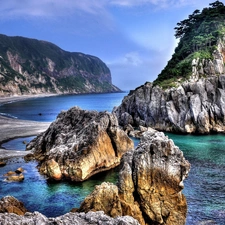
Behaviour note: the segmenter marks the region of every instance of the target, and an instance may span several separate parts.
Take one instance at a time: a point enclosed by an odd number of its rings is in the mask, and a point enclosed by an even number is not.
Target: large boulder
[[[169,139],[161,132],[151,130],[144,133],[139,144],[136,149],[128,152],[123,156],[121,163],[121,167],[119,175],[119,181],[117,186],[112,184],[104,183],[96,187],[94,191],[85,199],[78,211],[82,211],[86,212],[90,210],[94,211],[98,210],[102,210],[109,215],[112,216],[130,215],[139,221],[141,225],[148,224],[185,225],[187,210],[187,205],[186,200],[181,191],[184,187],[183,181],[188,175],[190,168],[190,164],[184,157],[182,151],[174,145],[173,141]]]
[[[33,151],[33,155],[29,155],[25,158],[30,159],[34,158],[40,162],[40,171],[51,179],[60,180],[65,178],[74,181],[83,181],[95,174],[110,169],[119,165],[123,154],[134,147],[133,141],[129,138],[123,130],[119,128],[117,118],[115,115],[108,112],[102,112],[83,110],[78,107],[74,107],[69,110],[61,112],[56,119],[47,130],[38,136],[27,145],[27,149]]]
[[[24,204],[15,198],[11,196],[7,196],[0,199],[0,214],[3,213],[13,213],[19,215],[23,215],[27,212],[29,211],[25,208]],[[0,221],[2,222],[1,219]]]

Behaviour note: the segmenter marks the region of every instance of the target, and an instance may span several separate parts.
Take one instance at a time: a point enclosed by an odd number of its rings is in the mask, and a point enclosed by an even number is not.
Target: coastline
[[[16,138],[32,136],[38,135],[40,133],[44,131],[49,127],[50,123],[51,122],[40,122],[10,118],[0,115],[0,128],[1,126],[0,133],[0,160],[5,160],[14,157],[22,157],[29,153],[29,151],[19,151],[15,149],[16,150],[7,150],[1,147],[1,144],[12,139]],[[0,97],[0,104],[5,104],[16,101],[20,101],[33,98],[34,98],[54,96],[57,94],[41,94],[37,95],[30,95],[16,96],[4,97]]]
[[[31,136],[37,135],[42,132],[46,130],[49,126],[51,122],[38,122],[34,121],[22,120],[0,116],[0,128],[1,126],[0,133],[0,145],[4,142],[15,138]],[[19,156],[23,156],[29,153],[29,151],[25,151],[9,150],[5,150],[4,148],[0,147],[0,159],[7,159],[13,157]]]

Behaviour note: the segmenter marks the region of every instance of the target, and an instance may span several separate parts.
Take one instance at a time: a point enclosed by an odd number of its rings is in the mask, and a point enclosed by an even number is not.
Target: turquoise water
[[[187,199],[188,205],[188,213],[186,225],[193,225],[200,221],[211,220],[220,225],[225,224],[225,134],[199,136],[170,134],[166,133],[184,153],[185,158],[191,163],[191,170],[189,176],[185,181],[184,193]],[[112,171],[98,175],[85,182],[77,184],[65,183],[48,183],[44,177],[38,173],[35,162],[26,163],[20,159],[13,159],[6,167],[0,168],[0,197],[7,195],[12,195],[23,201],[26,207],[31,211],[39,211],[47,216],[56,216],[64,214],[74,207],[78,207],[87,194],[91,192],[96,184],[100,184],[103,181],[117,182],[117,170]],[[60,111],[71,107],[77,105],[82,108],[100,111],[106,110],[111,111],[113,107],[119,105],[123,97],[127,93],[117,93],[113,94],[86,95],[72,96],[58,96],[22,101],[0,106],[0,112],[6,113],[19,118],[41,121],[53,121]],[[26,170],[24,182],[18,183],[7,183],[3,174],[10,170],[14,170],[21,166]],[[20,138],[19,140],[13,140],[9,145],[16,148],[17,144],[23,147],[25,147]],[[38,113],[42,113],[41,117]],[[136,144],[139,142],[135,140]]]

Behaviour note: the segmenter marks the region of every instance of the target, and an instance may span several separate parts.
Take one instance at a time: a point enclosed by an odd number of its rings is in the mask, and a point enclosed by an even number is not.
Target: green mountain
[[[88,55],[82,53],[68,52],[61,49],[57,46],[49,42],[21,37],[11,37],[4,35],[0,35],[0,96],[18,95],[27,94],[52,93],[90,93],[113,92],[121,91],[112,84],[110,70],[100,59],[94,56]]]
[[[193,62],[194,58],[198,62],[199,62],[196,69],[199,70],[202,68],[200,75],[201,76],[205,77],[208,73],[207,69],[203,69],[207,68],[210,61],[214,63],[216,51],[220,51],[219,47],[220,43],[224,42],[225,32],[225,7],[223,3],[219,1],[209,4],[209,8],[204,8],[202,11],[196,10],[186,19],[178,23],[176,28],[175,26],[175,37],[180,39],[174,53],[166,66],[158,76],[158,78],[154,81],[154,85],[158,85],[163,88],[167,88],[176,86],[176,82],[181,82],[190,78],[193,74],[193,65],[196,61]],[[225,52],[222,52],[223,57],[225,61]],[[215,72],[217,75],[218,73],[216,70]]]

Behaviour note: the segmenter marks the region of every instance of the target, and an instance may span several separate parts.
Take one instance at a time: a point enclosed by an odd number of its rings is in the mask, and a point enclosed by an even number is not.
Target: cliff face
[[[144,132],[142,139],[135,150],[125,153],[122,159],[118,185],[107,183],[103,183],[95,188],[95,189],[83,202],[79,210],[81,212],[95,211],[102,210],[107,214],[113,217],[124,215],[129,215],[138,220],[141,225],[153,224],[176,225],[184,225],[186,220],[187,206],[186,200],[181,191],[184,187],[183,182],[189,172],[190,166],[189,162],[183,157],[183,153],[174,145],[173,141],[169,139],[161,132],[153,131]]]
[[[188,80],[181,83],[177,82],[175,87],[164,90],[158,86],[154,86],[150,83],[147,83],[133,91],[130,92],[129,95],[124,98],[121,105],[115,110],[120,124],[124,126],[130,124],[134,126],[149,126],[156,129],[170,132],[193,133],[200,133],[221,132],[225,132],[225,70],[224,66],[225,58],[225,39],[220,39],[217,48],[213,53],[212,60],[206,59],[208,60],[196,58],[192,60],[192,74]]]
[[[51,93],[72,93],[115,92],[120,90],[112,84],[110,71],[106,65],[97,57],[83,54],[84,53],[67,52],[61,49],[52,43],[20,37],[10,37],[0,34],[0,96],[4,96],[28,94]]]
[[[27,158],[32,157],[40,161],[40,171],[45,174],[50,178],[55,180],[68,179],[75,181],[82,181],[99,172],[107,170],[119,165],[122,155],[127,151],[134,148],[133,141],[126,135],[124,131],[119,128],[116,116],[107,112],[102,112],[83,110],[77,107],[74,107],[69,110],[59,114],[55,122],[53,122],[47,130],[38,136],[28,144],[27,149],[35,151],[33,156],[26,155]]]

